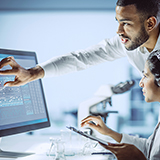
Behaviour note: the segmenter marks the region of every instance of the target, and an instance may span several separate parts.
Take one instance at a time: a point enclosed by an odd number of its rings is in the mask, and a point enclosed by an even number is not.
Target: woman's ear
[[[151,32],[149,31],[151,31],[155,28],[157,24],[157,20],[156,17],[152,16],[148,18],[147,21],[147,27],[146,25],[147,29],[146,27],[147,31]]]

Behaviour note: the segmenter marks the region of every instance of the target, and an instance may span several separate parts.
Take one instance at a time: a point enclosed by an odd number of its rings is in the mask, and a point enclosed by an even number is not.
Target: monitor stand
[[[36,153],[21,152],[17,152],[3,151],[0,147],[0,159],[1,157],[6,158],[15,158],[28,156]],[[0,144],[2,139],[3,138],[0,138]]]

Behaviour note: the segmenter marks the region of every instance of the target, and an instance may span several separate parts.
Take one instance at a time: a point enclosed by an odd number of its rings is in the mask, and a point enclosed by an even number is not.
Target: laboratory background
[[[40,0],[31,0],[23,1],[19,0],[11,1],[6,0],[4,1],[0,0],[0,48],[30,51],[36,52],[38,58],[38,62],[41,63],[53,57],[69,53],[73,51],[84,49],[98,43],[104,39],[112,37],[116,35],[118,24],[115,19],[115,12],[116,0],[80,0],[50,0],[46,1]],[[146,103],[142,94],[141,88],[139,86],[140,74],[131,65],[125,57],[112,62],[108,62],[91,67],[85,70],[56,77],[49,77],[42,80],[51,123],[51,127],[27,133],[33,135],[48,135],[59,134],[60,130],[65,128],[66,125],[78,126],[78,121],[77,117],[79,105],[84,102],[93,97],[99,88],[104,85],[114,85],[129,80],[135,80],[135,85],[128,91],[124,93],[112,95],[112,106],[107,104],[106,109],[118,111],[118,113],[111,113],[107,118],[106,124],[111,128],[117,131],[137,135],[143,137],[147,137],[151,134],[158,119],[158,103]]]

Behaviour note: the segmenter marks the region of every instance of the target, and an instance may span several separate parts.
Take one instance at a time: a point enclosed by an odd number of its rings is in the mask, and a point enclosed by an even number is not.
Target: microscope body
[[[108,103],[111,107],[112,105],[112,101],[111,97],[115,94],[120,94],[125,92],[129,90],[135,83],[132,79],[131,81],[121,82],[118,84],[114,86],[112,85],[104,85],[99,88],[92,98],[89,99],[81,103],[80,104],[78,110],[78,128],[82,130],[89,129],[90,129],[90,134],[97,136],[103,137],[105,136],[101,134],[97,131],[93,129],[86,127],[81,128],[81,120],[85,118],[90,115],[94,115],[96,116],[100,115],[103,119],[105,124],[106,122],[106,120],[110,113],[118,113],[118,111],[113,110],[109,110],[107,109],[107,105]]]
[[[114,94],[111,89],[113,87],[110,85],[104,85],[106,86],[101,86],[98,90],[94,95],[93,97],[81,103],[80,104],[78,110],[78,127],[79,129],[84,131],[86,130],[90,130],[90,134],[96,136],[102,137],[103,135],[96,131],[96,130],[86,127],[81,128],[81,120],[85,118],[90,115],[94,115],[96,116],[100,115],[104,120],[105,124],[106,122],[106,118],[107,118],[109,113],[119,113],[116,111],[111,111],[106,109],[107,103],[111,106],[112,106],[111,100],[111,96]]]

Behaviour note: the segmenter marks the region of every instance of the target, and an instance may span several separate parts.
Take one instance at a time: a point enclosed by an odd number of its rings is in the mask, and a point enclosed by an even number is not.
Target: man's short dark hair
[[[118,0],[116,4],[117,6],[121,6],[134,5],[136,6],[138,12],[141,13],[144,18],[147,19],[152,16],[157,17],[159,11],[160,1],[160,0]]]

